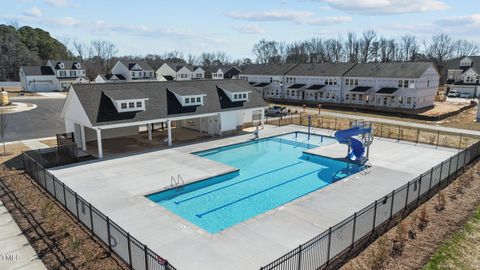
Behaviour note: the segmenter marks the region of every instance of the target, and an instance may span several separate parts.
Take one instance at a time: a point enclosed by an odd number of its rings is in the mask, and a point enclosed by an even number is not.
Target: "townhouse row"
[[[417,109],[433,106],[438,91],[440,76],[435,64],[427,62],[407,62],[403,63],[340,63],[260,65],[249,65],[238,78],[246,80],[255,87],[262,90],[264,98],[275,101],[287,101],[311,103],[353,104],[362,107],[371,107]]]

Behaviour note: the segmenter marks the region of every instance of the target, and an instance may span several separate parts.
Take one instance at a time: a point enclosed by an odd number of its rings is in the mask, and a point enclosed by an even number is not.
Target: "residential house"
[[[67,91],[72,83],[88,83],[89,81],[86,77],[86,71],[80,62],[68,60],[48,60],[45,66],[22,66],[19,71],[21,87],[23,91],[33,92],[56,91]]]
[[[195,66],[182,63],[165,63],[160,66],[155,73],[158,80],[163,81],[177,80],[178,81],[188,80],[201,79],[205,79],[205,70],[199,66]]]
[[[144,61],[118,61],[111,70],[111,74],[118,74],[124,77],[126,81],[147,81],[156,80],[153,68]]]
[[[415,109],[433,106],[438,89],[440,76],[434,64],[426,62],[396,62],[394,63],[341,63],[262,65],[256,65],[248,66],[240,76],[262,91],[264,98],[275,100],[282,100],[307,103],[322,103],[347,104],[351,107],[374,107],[381,110],[395,108]]]
[[[474,97],[480,97],[480,56],[469,56],[463,58],[454,60],[450,62],[447,68],[447,76],[445,84],[449,91],[454,90],[458,91],[460,93],[468,94]]]
[[[264,110],[267,105],[261,96],[253,87],[243,80],[200,80],[194,81],[140,82],[73,85],[68,94],[62,112],[65,122],[66,132],[74,132],[74,137],[79,147],[86,151],[87,142],[96,142],[98,157],[103,157],[102,139],[138,135],[140,128],[147,128],[149,140],[152,139],[152,126],[163,122],[167,128],[166,142],[171,146],[174,140],[171,129],[173,123],[176,129],[184,128],[215,136],[239,129],[246,123],[252,122],[259,115],[263,120]]]
[[[241,72],[242,71],[238,68],[234,66],[212,66],[210,67],[206,67],[205,70],[205,78],[208,79],[218,80],[221,79],[230,79],[235,78],[233,79],[238,79]]]
[[[108,73],[110,74],[101,74],[96,77],[94,81],[96,83],[110,83],[121,82],[125,82],[126,80],[124,76],[120,74],[114,74]]]

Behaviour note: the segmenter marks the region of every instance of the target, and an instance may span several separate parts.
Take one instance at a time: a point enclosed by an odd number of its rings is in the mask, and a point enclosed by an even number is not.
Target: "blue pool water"
[[[238,171],[184,186],[181,190],[169,190],[146,196],[151,200],[156,202],[178,215],[211,233],[216,233],[241,222],[303,196],[359,171],[362,168],[358,165],[302,153],[307,149],[335,143],[334,138],[312,135],[309,141],[306,134],[300,132],[229,146],[196,153],[199,156],[235,167]]]

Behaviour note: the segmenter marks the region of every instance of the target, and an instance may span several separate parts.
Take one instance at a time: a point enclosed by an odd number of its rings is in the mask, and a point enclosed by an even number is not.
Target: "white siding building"
[[[374,107],[378,109],[403,108],[408,109],[415,109],[433,106],[438,89],[440,76],[433,63],[415,62],[405,63],[340,63],[330,64],[326,63],[318,64],[255,65],[251,68],[249,67],[239,76],[263,91],[264,98],[307,103],[321,103],[344,104],[360,107]]]
[[[205,79],[205,71],[201,67],[180,63],[164,63],[157,69],[155,73],[158,80],[163,81],[168,81],[173,80],[182,81],[186,80]]]
[[[147,81],[156,80],[153,69],[146,62],[142,61],[118,61],[111,70],[111,74],[119,74],[125,78],[125,81]]]
[[[448,69],[447,74],[447,79],[446,84],[449,90],[455,90],[461,93],[468,94],[472,97],[480,97],[480,56],[469,56],[456,61],[452,61]]]
[[[72,83],[88,83],[89,81],[86,77],[86,72],[81,63],[76,61],[64,60],[48,60],[46,66],[21,66],[19,73],[22,90],[30,92],[67,91]]]

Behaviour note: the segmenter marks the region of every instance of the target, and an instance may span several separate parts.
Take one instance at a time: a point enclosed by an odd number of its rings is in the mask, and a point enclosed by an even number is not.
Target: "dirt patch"
[[[94,238],[50,197],[23,173],[19,171],[2,169],[0,173],[0,198],[42,261],[48,269],[129,269],[118,258],[110,253]]]
[[[429,262],[432,255],[444,241],[459,229],[470,217],[480,203],[480,162],[478,161],[474,164],[469,166],[453,183],[417,209],[395,227],[391,229],[358,255],[340,268],[345,270],[362,269],[419,269]]]
[[[447,102],[437,102],[434,107],[425,111],[419,113],[419,115],[432,116],[441,116],[441,115],[457,111],[471,104],[467,103],[449,102],[445,101]]]
[[[41,140],[40,142],[45,144],[51,147],[56,147],[57,145],[57,140],[55,139],[49,139],[47,140]]]
[[[26,144],[20,143],[6,144],[6,154],[4,154],[3,144],[0,143],[0,163],[4,163],[16,157],[22,153],[23,151],[27,151],[31,149],[25,145]]]

